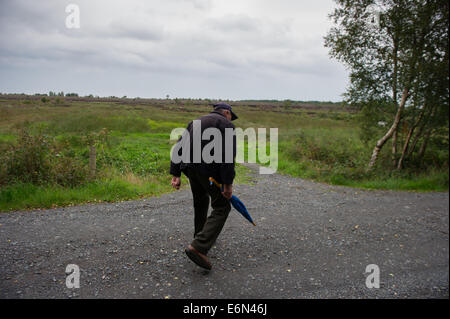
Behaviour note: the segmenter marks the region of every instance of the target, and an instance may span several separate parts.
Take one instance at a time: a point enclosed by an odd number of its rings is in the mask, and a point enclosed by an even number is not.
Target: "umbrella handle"
[[[221,189],[222,188],[222,184],[219,184],[213,177],[209,177],[209,181],[211,182],[211,186],[213,182],[217,187]]]
[[[223,191],[223,185],[217,182],[213,177],[209,177],[210,185],[214,184]],[[257,225],[254,222],[250,222],[255,226]]]

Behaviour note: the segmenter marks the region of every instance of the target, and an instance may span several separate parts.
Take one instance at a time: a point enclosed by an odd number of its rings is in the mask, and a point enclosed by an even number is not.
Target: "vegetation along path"
[[[448,297],[449,255],[449,194],[384,191],[370,191],[322,184],[282,175],[258,176],[252,167],[252,184],[236,186],[235,192],[247,206],[256,223],[255,228],[233,210],[215,246],[209,254],[214,268],[209,272],[200,269],[185,256],[184,249],[193,236],[193,217],[191,192],[187,189],[153,198],[115,203],[88,204],[54,209],[0,213],[0,298],[287,298],[397,298]],[[80,289],[66,288],[66,268],[67,264],[76,264],[80,270]],[[366,287],[366,266],[376,264],[380,271],[380,287],[371,289]]]

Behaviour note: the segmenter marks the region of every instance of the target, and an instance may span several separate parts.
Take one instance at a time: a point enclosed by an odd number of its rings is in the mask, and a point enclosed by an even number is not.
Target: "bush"
[[[83,184],[87,179],[88,174],[88,170],[86,166],[81,163],[81,162],[69,157],[60,157],[51,168],[51,178],[52,182],[62,186],[74,187]]]
[[[17,145],[15,145],[8,150],[4,156],[3,162],[5,163],[4,174],[7,174],[1,180],[29,182],[35,184],[39,184],[49,179],[50,171],[50,164],[46,158],[50,148],[50,144],[46,136],[40,134],[36,136],[32,136],[27,130],[21,130],[18,137]]]
[[[0,160],[2,164],[0,166],[0,184],[5,184],[21,182],[22,183],[30,183],[35,185],[50,184],[58,184],[64,186],[75,186],[81,184],[87,179],[88,171],[85,165],[82,165],[80,161],[65,154],[64,149],[64,144],[59,144],[52,138],[41,133],[33,135],[25,129],[20,131],[16,144],[9,147],[6,152],[2,153]]]
[[[362,161],[364,159],[364,153],[361,146],[355,145],[356,141],[349,138],[338,139],[325,133],[312,135],[302,133],[287,147],[288,156],[294,160],[305,160],[318,162],[324,165],[332,167],[343,166],[353,168],[360,166]]]

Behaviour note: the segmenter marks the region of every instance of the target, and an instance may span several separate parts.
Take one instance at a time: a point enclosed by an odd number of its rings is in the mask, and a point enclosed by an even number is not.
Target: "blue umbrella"
[[[236,210],[242,214],[242,216],[255,226],[257,225],[254,222],[247,209],[241,200],[234,195],[233,194],[230,200],[230,201],[232,205]],[[223,190],[223,186],[217,182],[214,178],[211,177],[209,178],[211,186],[214,183],[216,186]]]

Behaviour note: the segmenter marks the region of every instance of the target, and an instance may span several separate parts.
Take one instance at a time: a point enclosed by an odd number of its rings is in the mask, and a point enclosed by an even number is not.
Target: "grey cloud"
[[[54,0],[48,1],[41,1],[36,5],[37,2],[33,2],[22,0],[16,0],[12,1],[0,1],[0,27],[19,26],[24,30],[32,30],[42,32],[48,32],[56,30],[62,30],[65,28],[64,19],[64,11],[65,5],[63,2]]]
[[[312,77],[322,77],[330,81],[337,77],[344,77],[345,73],[328,60],[328,56],[322,46],[322,36],[296,28],[296,16],[286,13],[285,17],[279,12],[272,17],[264,2],[258,2],[258,10],[242,10],[240,1],[229,1],[221,3],[236,8],[223,13],[215,10],[217,2],[206,0],[175,0],[171,1],[155,0],[143,2],[131,0],[122,5],[117,2],[96,1],[78,0],[81,8],[81,29],[66,29],[64,25],[66,3],[54,0],[31,2],[22,0],[0,1],[0,25],[3,31],[0,35],[0,73],[4,70],[15,74],[14,79],[24,76],[22,83],[41,85],[55,82],[46,75],[50,74],[61,79],[55,83],[78,83],[64,75],[64,70],[76,70],[80,80],[84,76],[88,83],[96,78],[102,80],[97,85],[104,91],[112,90],[118,74],[129,81],[123,84],[126,91],[138,92],[131,82],[137,74],[156,87],[152,92],[157,92],[158,87],[164,91],[164,82],[176,84],[176,92],[193,92],[191,96],[206,97],[209,90],[215,94],[244,95],[245,91],[257,98],[267,94],[293,99],[294,89],[286,80],[309,83],[304,79]],[[308,9],[320,17],[322,10],[325,22],[327,11],[316,5]],[[0,79],[0,92],[11,84],[4,74]],[[258,97],[258,85],[273,88],[273,94],[262,89]],[[340,90],[345,78],[341,78],[336,85]],[[275,86],[268,85],[272,81],[281,83]],[[37,73],[31,76],[27,69]],[[79,83],[80,88],[85,87],[85,83]],[[248,1],[250,7],[256,2]],[[317,95],[324,94],[318,89]],[[143,92],[136,95],[147,96]]]
[[[243,32],[257,32],[260,28],[261,22],[256,19],[252,18],[247,15],[239,14],[241,15],[226,15],[219,18],[212,19],[206,20],[206,26],[224,32],[242,31]]]
[[[183,0],[183,1],[191,3],[194,7],[195,8],[201,10],[210,10],[212,7],[212,0]]]
[[[122,22],[113,21],[113,22],[100,32],[96,35],[104,35],[112,37],[123,38],[121,37],[136,39],[144,41],[161,41],[164,37],[164,30],[162,26],[156,26],[149,24],[146,25],[142,24],[138,25],[134,24],[129,24]]]

